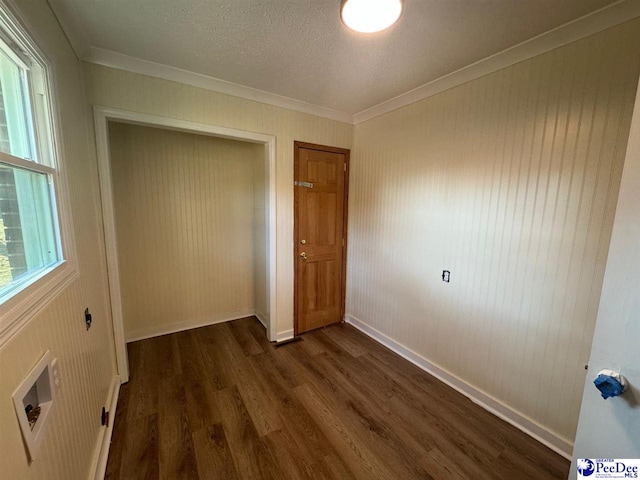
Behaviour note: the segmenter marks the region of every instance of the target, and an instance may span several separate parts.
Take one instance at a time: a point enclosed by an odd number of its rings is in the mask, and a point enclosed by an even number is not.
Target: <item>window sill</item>
[[[78,275],[77,269],[68,261],[62,261],[45,270],[30,280],[0,306],[0,349],[9,341],[39,313],[53,301]]]

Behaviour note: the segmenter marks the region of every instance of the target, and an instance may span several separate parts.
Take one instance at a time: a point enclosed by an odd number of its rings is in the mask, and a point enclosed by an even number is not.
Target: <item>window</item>
[[[47,69],[44,58],[26,34],[0,2],[0,347],[6,338],[7,330],[16,329],[27,312],[52,291],[52,282],[60,284],[60,268],[66,264],[61,231],[57,195],[60,190],[60,181],[55,152],[55,139],[51,111]]]

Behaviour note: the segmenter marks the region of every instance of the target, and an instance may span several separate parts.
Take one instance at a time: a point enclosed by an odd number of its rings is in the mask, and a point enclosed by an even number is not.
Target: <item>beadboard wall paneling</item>
[[[81,67],[46,0],[21,0],[14,2],[55,70],[57,99],[60,110],[61,129],[64,151],[64,173],[68,180],[80,276],[0,350],[0,477],[8,479],[33,480],[85,480],[89,474],[93,457],[104,428],[100,426],[100,413],[108,398],[111,384],[115,377],[115,359],[108,303],[104,246],[99,202],[97,168],[94,150],[88,143],[91,123],[83,93]],[[11,397],[12,393],[47,350],[59,359],[61,383],[53,413],[37,458],[29,466]],[[88,306],[94,319],[91,329],[86,331],[83,312]]]
[[[173,330],[229,318],[252,314],[255,309],[254,264],[255,251],[254,202],[254,168],[261,164],[262,189],[255,192],[264,206],[264,145],[121,123],[111,123],[109,130],[119,265],[120,269],[125,335],[129,341],[165,333]]]
[[[278,199],[276,203],[277,225],[277,294],[278,316],[276,320],[277,332],[281,333],[293,330],[293,142],[297,140],[346,148],[350,148],[352,139],[352,125],[264,104],[187,85],[97,65],[84,63],[84,71],[89,104],[144,113],[267,134],[276,136],[276,186]]]
[[[640,20],[635,20],[355,126],[351,173],[347,313],[406,347],[571,443],[574,437],[604,271],[640,65]],[[444,269],[451,270],[451,283],[442,283],[441,274]]]

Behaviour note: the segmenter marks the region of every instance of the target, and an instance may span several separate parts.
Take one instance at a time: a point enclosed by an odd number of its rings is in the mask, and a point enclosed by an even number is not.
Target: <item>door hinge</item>
[[[344,163],[344,170],[346,173],[347,169],[347,165],[348,164]]]
[[[301,186],[307,188],[313,188],[313,183],[309,182],[294,181],[294,186]]]

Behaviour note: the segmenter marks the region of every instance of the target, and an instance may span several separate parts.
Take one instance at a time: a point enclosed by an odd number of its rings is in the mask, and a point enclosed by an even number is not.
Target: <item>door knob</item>
[[[307,256],[306,252],[301,252],[299,256],[304,260],[308,259],[307,258]]]
[[[303,238],[300,242],[302,245],[306,245],[307,243],[308,242],[304,239]]]

